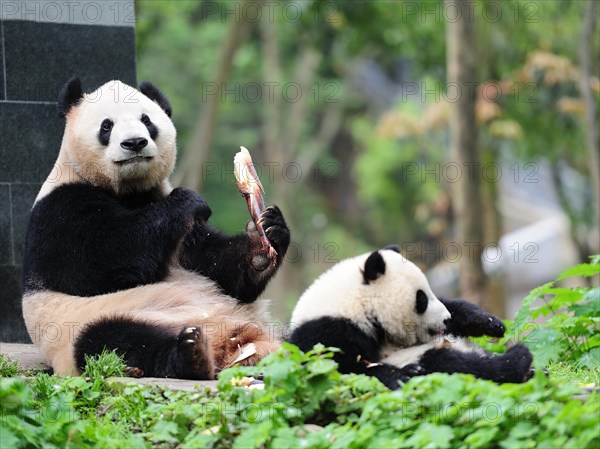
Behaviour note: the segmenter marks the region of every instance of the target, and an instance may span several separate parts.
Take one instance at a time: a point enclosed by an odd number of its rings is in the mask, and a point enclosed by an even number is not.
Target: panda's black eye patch
[[[100,126],[98,137],[99,140],[102,145],[107,146],[110,140],[110,138],[114,123],[109,119],[104,119]]]
[[[417,314],[422,314],[426,311],[428,304],[428,298],[426,294],[422,290],[418,290],[416,294],[416,310]]]
[[[151,138],[155,140],[158,134],[158,129],[154,123],[151,120],[148,115],[144,114],[143,113],[140,119],[141,121],[146,127],[147,128]]]

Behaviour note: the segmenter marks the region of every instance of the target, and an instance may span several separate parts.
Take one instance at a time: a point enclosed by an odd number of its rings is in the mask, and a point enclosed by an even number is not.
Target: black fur
[[[384,260],[381,254],[377,251],[374,251],[366,260],[363,272],[363,280],[364,284],[368,284],[378,278],[385,273],[386,265]]]
[[[85,184],[68,184],[59,187],[38,202],[33,208],[26,237],[23,279],[23,291],[51,290],[78,296],[92,296],[157,282],[165,278],[173,255],[180,241],[186,237],[180,257],[185,267],[213,279],[223,291],[245,302],[253,302],[263,290],[277,268],[273,264],[263,271],[255,270],[251,261],[261,253],[257,233],[245,233],[231,237],[214,230],[206,222],[211,213],[209,207],[197,193],[186,189],[176,189],[167,197],[161,200],[158,192],[148,192],[118,197],[109,190]],[[278,209],[268,209],[264,213],[271,228],[268,236],[282,258],[289,243],[289,231]]]
[[[147,81],[143,81],[139,87],[139,91],[158,104],[165,112],[170,118],[172,114],[172,108],[170,103],[162,92],[156,87],[151,83]]]
[[[415,309],[417,314],[424,314],[427,309],[429,300],[426,294],[422,290],[418,290],[416,294],[416,296]]]
[[[110,143],[110,138],[114,124],[113,124],[112,120],[108,119],[104,119],[100,126],[100,129],[98,133],[98,139],[102,145],[106,146]]]
[[[154,123],[151,120],[148,115],[144,114],[142,114],[140,121],[145,125],[149,133],[150,137],[154,140],[157,138],[158,134],[158,129]]]
[[[285,255],[290,242],[290,234],[282,214],[277,206],[267,207],[262,213],[263,227],[270,242],[279,255],[275,264],[269,263],[262,252],[262,245],[257,231],[252,227],[249,232],[235,236],[229,236],[213,230],[200,221],[196,221],[192,230],[184,240],[180,257],[180,263],[183,267],[212,279],[220,286],[224,293],[246,303],[254,301],[263,290]]]
[[[479,378],[490,380],[500,383],[521,383],[526,381],[532,376],[531,365],[533,360],[529,349],[520,343],[508,349],[506,353],[499,355],[489,353],[482,355],[477,353],[460,351],[449,348],[432,349],[424,353],[419,360],[418,364],[423,370],[422,375],[435,372],[471,374]]]
[[[85,363],[85,355],[93,355],[101,353],[103,349],[114,350],[124,356],[127,367],[140,369],[145,377],[167,377],[191,379],[214,379],[214,369],[208,358],[209,351],[206,342],[199,328],[185,328],[178,333],[158,323],[149,323],[125,317],[112,317],[102,319],[86,326],[79,335],[75,343],[75,356],[77,367],[83,370]]]
[[[390,389],[398,388],[398,381],[405,382],[411,377],[421,372],[420,368],[414,365],[408,365],[402,368],[398,368],[394,366],[385,364],[369,367],[371,363],[377,362],[380,358],[380,349],[383,343],[383,335],[380,331],[373,336],[368,335],[348,318],[323,317],[305,323],[295,329],[289,337],[289,341],[297,346],[303,351],[308,351],[316,344],[320,343],[327,347],[336,347],[342,351],[334,353],[334,360],[338,363],[340,372],[347,373],[367,374],[376,377]]]
[[[59,93],[57,104],[57,109],[59,117],[64,118],[73,106],[74,107],[80,103],[84,94],[80,79],[74,75],[64,84]]]
[[[451,314],[451,318],[446,323],[446,333],[457,336],[466,336],[479,337],[485,335],[498,338],[503,336],[506,330],[506,327],[499,318],[482,310],[477,306],[464,300],[439,298]]]

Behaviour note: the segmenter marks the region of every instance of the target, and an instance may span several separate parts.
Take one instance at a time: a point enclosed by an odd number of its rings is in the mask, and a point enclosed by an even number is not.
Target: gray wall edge
[[[63,23],[83,25],[113,26],[134,27],[136,22],[134,0],[98,0],[94,1],[86,0],[75,1],[71,0],[0,0],[0,19],[4,21],[16,20],[51,23]]]

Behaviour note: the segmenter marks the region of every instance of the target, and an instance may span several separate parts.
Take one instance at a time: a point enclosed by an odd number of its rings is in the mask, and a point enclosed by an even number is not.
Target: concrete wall
[[[49,173],[58,153],[64,125],[63,120],[57,117],[55,101],[60,87],[73,74],[79,75],[87,92],[112,79],[120,79],[129,84],[135,84],[135,17],[133,0],[63,1],[20,1],[0,0],[0,289],[0,341],[7,342],[29,341],[21,313],[21,272],[22,250],[30,208],[41,185]]]

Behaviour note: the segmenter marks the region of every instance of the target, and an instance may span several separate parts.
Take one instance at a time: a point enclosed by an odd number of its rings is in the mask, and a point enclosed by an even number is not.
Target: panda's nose
[[[124,140],[120,143],[121,147],[127,150],[138,152],[140,151],[147,146],[148,142],[147,139],[143,138],[132,138]]]

